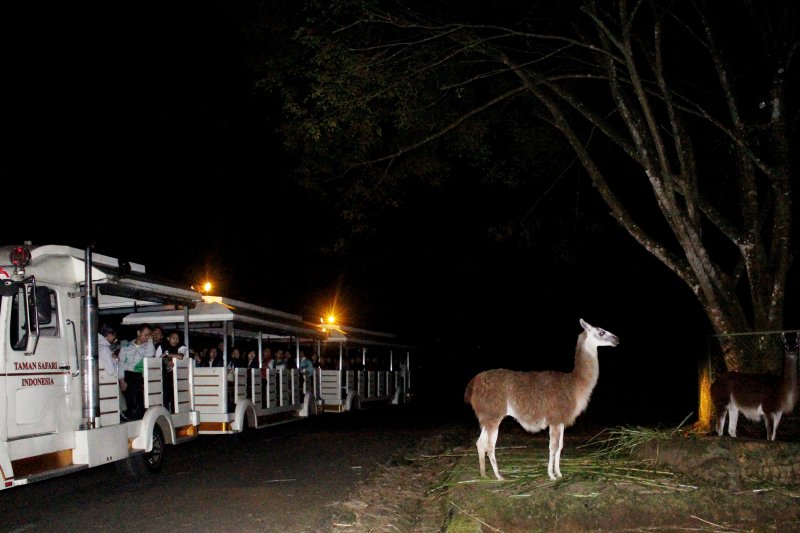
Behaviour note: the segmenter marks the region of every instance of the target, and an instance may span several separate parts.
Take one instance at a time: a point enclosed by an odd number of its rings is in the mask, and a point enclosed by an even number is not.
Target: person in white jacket
[[[105,323],[100,329],[98,335],[98,356],[99,368],[103,370],[107,376],[117,379],[120,384],[120,390],[123,391],[126,385],[123,378],[119,376],[119,371],[118,360],[113,354],[117,340],[117,331],[111,326]],[[120,413],[124,413],[127,408],[124,395],[119,393]]]
[[[136,338],[127,343],[123,341],[120,349],[118,369],[126,384],[123,390],[128,408],[125,416],[131,420],[141,419],[145,411],[144,394],[144,358],[151,358],[155,356],[155,348],[151,340],[152,328],[149,324],[142,324],[138,326]]]

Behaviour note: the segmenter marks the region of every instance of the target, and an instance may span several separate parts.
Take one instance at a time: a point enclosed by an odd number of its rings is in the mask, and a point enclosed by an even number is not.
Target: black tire
[[[162,467],[166,446],[165,440],[162,431],[159,426],[155,425],[153,432],[153,443],[152,450],[146,453],[142,456],[144,461],[145,466],[149,472],[156,473],[160,471]]]
[[[153,447],[151,452],[142,453],[117,462],[117,471],[127,477],[135,479],[147,476],[160,471],[163,465],[164,454],[165,450],[165,441],[161,429],[156,425],[153,431]]]

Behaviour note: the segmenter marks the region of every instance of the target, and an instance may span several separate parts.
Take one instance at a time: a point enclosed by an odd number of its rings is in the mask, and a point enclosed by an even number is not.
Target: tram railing
[[[227,413],[227,403],[224,392],[226,388],[226,369],[221,367],[194,367],[194,379],[193,390],[195,410],[201,413],[218,413],[222,414]]]
[[[120,391],[118,378],[115,376],[109,376],[102,367],[99,371],[99,396],[100,424],[102,428],[120,423],[120,414],[119,410],[120,400]]]
[[[174,366],[172,374],[173,380],[173,389],[175,393],[174,405],[175,407],[175,413],[186,413],[193,410],[192,401],[192,392],[193,374],[192,370],[193,362],[189,357],[182,360],[174,359]]]
[[[147,357],[142,360],[143,364],[144,396],[144,402],[145,408],[164,405],[163,396],[162,358],[153,358]]]
[[[402,387],[401,372],[384,370],[374,371],[347,371],[318,369],[315,373],[316,400],[324,407],[332,406],[342,408],[348,404],[348,395],[356,395],[360,401],[368,401],[390,400],[394,397],[397,390]]]

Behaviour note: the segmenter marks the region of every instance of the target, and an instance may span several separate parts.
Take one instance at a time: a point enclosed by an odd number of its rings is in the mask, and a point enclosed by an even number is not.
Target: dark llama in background
[[[783,373],[781,377],[769,374],[754,374],[735,372],[728,372],[720,374],[711,387],[711,397],[717,417],[716,431],[722,437],[727,414],[728,422],[728,434],[735,439],[739,412],[751,421],[758,421],[763,417],[765,422],[767,439],[775,441],[777,428],[783,414],[792,412],[798,400],[798,335],[796,331],[793,335],[782,334],[785,350]]]
[[[526,431],[535,433],[549,426],[549,450],[548,475],[553,480],[563,477],[560,471],[560,455],[563,445],[564,428],[573,424],[575,420],[586,408],[599,376],[597,350],[599,346],[618,346],[619,340],[617,336],[600,328],[593,327],[580,318],[580,324],[584,330],[578,337],[576,349],[574,370],[570,373],[551,371],[517,372],[504,369],[489,370],[476,375],[468,384],[464,395],[465,402],[471,404],[480,424],[481,432],[476,444],[479,456],[480,474],[485,477],[485,457],[487,453],[498,481],[503,479],[499,472],[495,455],[495,446],[501,421],[507,416],[515,418]]]

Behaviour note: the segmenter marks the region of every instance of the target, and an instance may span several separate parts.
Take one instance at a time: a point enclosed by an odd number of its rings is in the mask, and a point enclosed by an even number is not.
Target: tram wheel
[[[153,443],[152,450],[143,455],[143,462],[148,471],[154,473],[159,472],[163,464],[165,449],[165,443],[163,434],[161,429],[156,425],[153,431]]]
[[[165,442],[162,430],[156,425],[153,430],[153,446],[151,451],[133,456],[127,458],[116,463],[118,472],[130,478],[137,478],[144,477],[150,474],[159,472],[163,465],[165,449]]]

